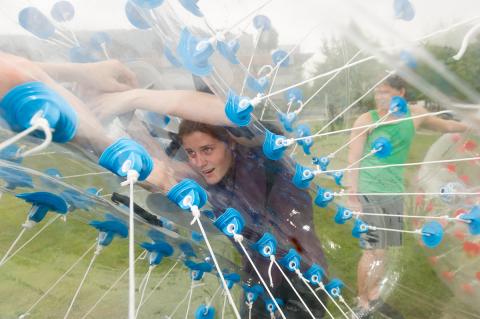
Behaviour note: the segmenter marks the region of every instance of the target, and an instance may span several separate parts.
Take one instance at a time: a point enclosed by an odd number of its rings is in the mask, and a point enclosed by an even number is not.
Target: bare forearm
[[[39,67],[51,77],[58,81],[73,82],[82,79],[82,67],[86,67],[86,65],[82,65],[73,63],[44,63],[36,62],[35,64]]]

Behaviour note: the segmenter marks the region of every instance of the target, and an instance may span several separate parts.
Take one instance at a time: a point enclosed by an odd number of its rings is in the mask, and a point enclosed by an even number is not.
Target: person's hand
[[[138,87],[136,76],[130,69],[115,59],[106,61],[85,64],[81,65],[80,73],[78,77],[78,80],[82,86],[96,90],[100,92],[116,92],[129,90]]]
[[[362,208],[362,206],[359,200],[357,195],[346,195],[348,196],[347,203],[347,208],[351,210],[351,211],[360,212]],[[348,193],[355,194],[358,192],[353,188],[349,188]]]
[[[89,105],[94,113],[98,118],[100,120],[104,120],[124,114],[133,111],[137,108],[136,101],[139,94],[137,90],[130,90],[122,92],[114,93],[110,93],[101,95],[89,103]]]

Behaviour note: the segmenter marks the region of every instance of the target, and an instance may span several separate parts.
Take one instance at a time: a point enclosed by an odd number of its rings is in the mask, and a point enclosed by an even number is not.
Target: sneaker
[[[367,309],[360,306],[357,306],[351,310],[354,312],[352,313],[350,318],[353,319],[369,319],[371,318],[371,314],[370,309]]]

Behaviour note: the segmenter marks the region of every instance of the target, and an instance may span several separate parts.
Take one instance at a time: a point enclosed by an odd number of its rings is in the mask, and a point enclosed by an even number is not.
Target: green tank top
[[[401,122],[379,126],[371,131],[367,138],[363,151],[363,156],[365,156],[371,151],[373,142],[380,137],[385,137],[390,140],[392,147],[392,152],[389,156],[382,158],[372,155],[361,161],[360,167],[365,167],[406,163],[412,141],[415,135],[415,129],[413,120],[407,120]],[[404,167],[390,167],[386,168],[364,169],[359,171],[358,190],[361,193],[391,193],[404,192]],[[373,123],[379,121],[379,116],[376,110],[371,110],[370,113]],[[410,111],[408,110],[406,116],[410,117]]]

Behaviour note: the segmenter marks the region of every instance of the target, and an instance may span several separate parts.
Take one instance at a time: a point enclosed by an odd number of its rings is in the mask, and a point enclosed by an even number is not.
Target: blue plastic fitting
[[[16,132],[20,132],[30,127],[32,118],[41,111],[42,117],[48,121],[49,125],[54,131],[52,135],[53,142],[64,143],[70,141],[75,135],[78,123],[77,114],[63,98],[43,83],[39,82],[27,82],[10,89],[0,102],[0,114],[8,123],[11,129]],[[35,132],[31,135],[43,137],[43,133]]]
[[[139,13],[139,9],[129,1],[127,1],[125,7],[125,12],[126,16],[129,21],[135,28],[143,30],[151,29],[151,24]]]
[[[418,65],[416,58],[409,52],[405,50],[402,50],[399,55],[400,59],[404,62],[406,66],[412,69],[416,69]]]
[[[324,275],[325,277],[325,271],[322,267],[315,263],[311,265],[311,267],[304,273],[304,277],[312,284],[317,286],[322,282]]]
[[[326,171],[330,162],[330,160],[328,157],[324,156],[322,157],[314,157],[312,158],[312,162],[314,165],[318,165],[322,171]]]
[[[50,38],[55,32],[55,27],[47,17],[38,9],[34,7],[26,7],[19,12],[18,17],[18,22],[23,28],[37,37],[45,40]]]
[[[278,310],[277,307],[274,302],[271,298],[266,298],[268,299],[264,299],[265,304],[265,308],[268,313],[273,313]],[[284,304],[283,300],[279,298],[275,298],[276,303],[280,306],[283,306]]]
[[[271,22],[269,18],[267,16],[263,15],[256,15],[253,19],[253,23],[254,27],[258,30],[266,31],[270,29],[271,27]]]
[[[30,175],[20,170],[7,167],[0,167],[0,178],[6,182],[5,188],[9,190],[14,190],[17,188],[33,188],[34,186],[32,178]]]
[[[73,5],[68,1],[57,1],[53,6],[50,12],[51,15],[54,20],[61,23],[64,22],[70,21],[74,18],[75,14],[75,9]]]
[[[376,150],[375,156],[379,158],[385,158],[392,154],[393,147],[390,141],[390,140],[385,137],[380,137],[376,139],[372,143],[371,147]]]
[[[295,272],[298,269],[300,269],[301,256],[300,255],[295,249],[290,249],[287,254],[286,254],[281,258],[279,260],[279,264],[286,268],[287,269],[291,272]]]
[[[68,205],[66,201],[61,197],[52,193],[46,192],[33,192],[31,193],[25,193],[17,194],[16,197],[22,199],[27,203],[32,204],[32,208],[28,216],[28,219],[37,223],[43,220],[46,215],[48,211],[55,212],[61,214],[66,214],[68,211]]]
[[[190,12],[194,15],[198,17],[202,17],[204,16],[202,12],[200,10],[197,4],[198,0],[179,0],[179,1],[186,10]]]
[[[267,77],[262,77],[258,79],[255,78],[249,75],[247,78],[246,82],[247,88],[248,88],[253,92],[257,94],[261,93],[261,94],[265,93],[269,85],[269,81]]]
[[[265,155],[268,159],[274,160],[278,160],[282,158],[284,153],[288,146],[287,146],[282,142],[286,141],[286,136],[278,135],[273,133],[267,129],[265,129],[265,137],[263,145],[263,151]]]
[[[443,238],[444,232],[443,228],[439,222],[435,221],[433,221],[426,223],[422,228],[421,232],[422,236],[422,240],[426,247],[430,248],[434,248],[438,246],[441,242]]]
[[[315,176],[312,171],[308,168],[296,163],[295,169],[295,173],[292,179],[293,184],[298,188],[301,189],[306,189],[310,187],[310,183],[314,178]]]
[[[99,239],[99,244],[104,247],[109,245],[116,235],[122,238],[126,238],[128,235],[128,227],[125,222],[121,219],[109,213],[105,213],[105,220],[103,221],[92,220],[89,225],[95,228],[100,232]]]
[[[337,224],[344,224],[353,217],[353,215],[352,211],[342,206],[338,205],[337,206],[337,210],[334,219]]]
[[[179,244],[179,249],[182,251],[186,258],[190,258],[197,257],[193,247],[187,242],[183,242]]]
[[[413,7],[413,6],[409,0],[394,0],[394,9],[395,17],[406,21],[411,21],[415,16],[415,11]]]
[[[228,273],[224,272],[224,278],[226,282],[228,290],[232,289],[235,284],[239,282],[241,278],[239,274],[235,273]]]
[[[271,255],[275,255],[277,250],[277,241],[273,235],[269,233],[264,233],[260,239],[255,243],[251,247],[260,253],[263,257],[270,258]]]
[[[202,279],[205,272],[210,272],[214,269],[213,268],[211,264],[206,262],[196,263],[190,260],[186,260],[185,262],[185,266],[189,268],[191,272],[191,276],[193,280],[198,281]]]
[[[322,208],[324,208],[328,206],[330,202],[334,200],[334,195],[333,191],[317,186],[317,194],[314,201],[316,205]]]
[[[367,233],[369,229],[367,224],[359,218],[358,217],[355,221],[354,228],[353,226],[352,232],[352,236],[356,238],[360,238],[360,235],[364,233]]]
[[[239,64],[239,61],[236,55],[240,47],[240,45],[239,41],[235,39],[227,42],[221,41],[217,41],[217,49],[220,54],[232,64],[234,65]]]
[[[293,132],[293,125],[294,123],[297,119],[297,114],[293,112],[288,113],[284,113],[280,112],[281,113],[278,113],[279,120],[284,128],[287,132]]]
[[[149,252],[149,263],[151,266],[160,264],[163,258],[163,257],[167,257],[172,255],[174,251],[173,247],[164,240],[155,240],[151,243],[147,242],[140,243],[140,246],[145,249]]]
[[[341,295],[341,290],[344,286],[344,284],[341,280],[337,278],[333,278],[326,286],[325,284],[325,288],[329,294],[330,295],[333,297],[337,298],[338,297]]]
[[[285,51],[280,49],[276,49],[272,54],[272,61],[275,66],[277,66],[280,62],[280,67],[284,67],[282,68],[288,67],[289,63],[290,57],[286,57],[288,56],[288,53]]]
[[[391,99],[389,110],[394,115],[398,117],[402,117],[406,115],[408,111],[408,102],[403,97],[399,96],[393,96]]]
[[[139,174],[138,180],[145,180],[151,172],[153,168],[153,160],[144,147],[133,140],[125,138],[121,138],[104,150],[99,160],[99,165],[109,170],[119,176],[126,177],[129,170],[136,170]]]
[[[313,139],[310,137],[300,140],[296,142],[302,147],[305,154],[309,155],[311,154],[310,149],[312,147],[313,143]],[[311,131],[309,127],[304,124],[302,124],[297,126],[296,131],[296,136],[297,138],[306,137],[311,135]]]
[[[40,180],[42,183],[42,184],[51,189],[55,189],[58,187],[58,183],[52,181],[48,178],[43,176],[40,176]],[[63,176],[58,169],[54,168],[49,168],[44,171],[44,173],[47,175],[55,179],[59,178]]]
[[[71,212],[77,209],[87,211],[89,211],[91,207],[95,204],[92,200],[78,191],[73,189],[65,189],[60,195],[69,205],[69,211]]]
[[[163,4],[164,0],[128,0],[140,7],[146,9],[154,9],[158,7]]]
[[[215,317],[215,309],[213,306],[209,306],[202,304],[201,303],[195,312],[195,319],[214,319]]]
[[[231,122],[239,126],[245,126],[249,124],[251,120],[251,113],[253,112],[254,108],[250,101],[250,99],[246,97],[241,97],[231,90],[228,93],[226,102],[225,107],[225,111],[226,115]]]
[[[0,151],[0,159],[19,164],[23,161],[23,157],[18,157],[18,155],[20,151],[20,147],[19,146],[15,144],[11,144],[5,148]]]
[[[168,199],[177,204],[181,208],[185,210],[190,210],[191,206],[196,206],[200,209],[207,202],[208,198],[206,191],[196,182],[190,179],[185,179],[180,182],[171,188],[167,194]]]
[[[336,171],[332,173],[332,175],[337,186],[342,186],[342,180],[344,176],[344,175],[343,171]]]
[[[296,102],[303,101],[303,91],[300,89],[296,87],[295,87],[288,90],[284,93],[284,99],[288,102],[286,103],[292,102]]]
[[[264,289],[262,285],[256,284],[252,286],[250,286],[244,283],[242,286],[245,296],[245,300],[252,303],[256,301],[258,297],[263,296],[264,292]]]
[[[468,225],[469,231],[472,235],[479,235],[480,233],[480,206],[473,206],[469,213],[460,215],[459,218],[463,220],[467,221]]]
[[[192,230],[191,233],[191,237],[193,241],[198,242],[202,242],[203,240],[204,239],[202,234],[198,232]]]
[[[216,219],[213,224],[228,237],[232,237],[236,234],[241,234],[244,228],[245,222],[240,212],[233,208],[227,208],[225,212]]]
[[[177,54],[183,66],[184,67],[193,74],[201,77],[210,75],[213,69],[208,60],[214,52],[212,44],[205,39],[200,41],[191,34],[187,28],[184,28],[181,33],[179,42],[177,48]]]
[[[103,52],[103,47],[108,45],[111,44],[112,40],[109,34],[105,32],[96,32],[91,36],[90,41],[90,45],[97,50]]]

